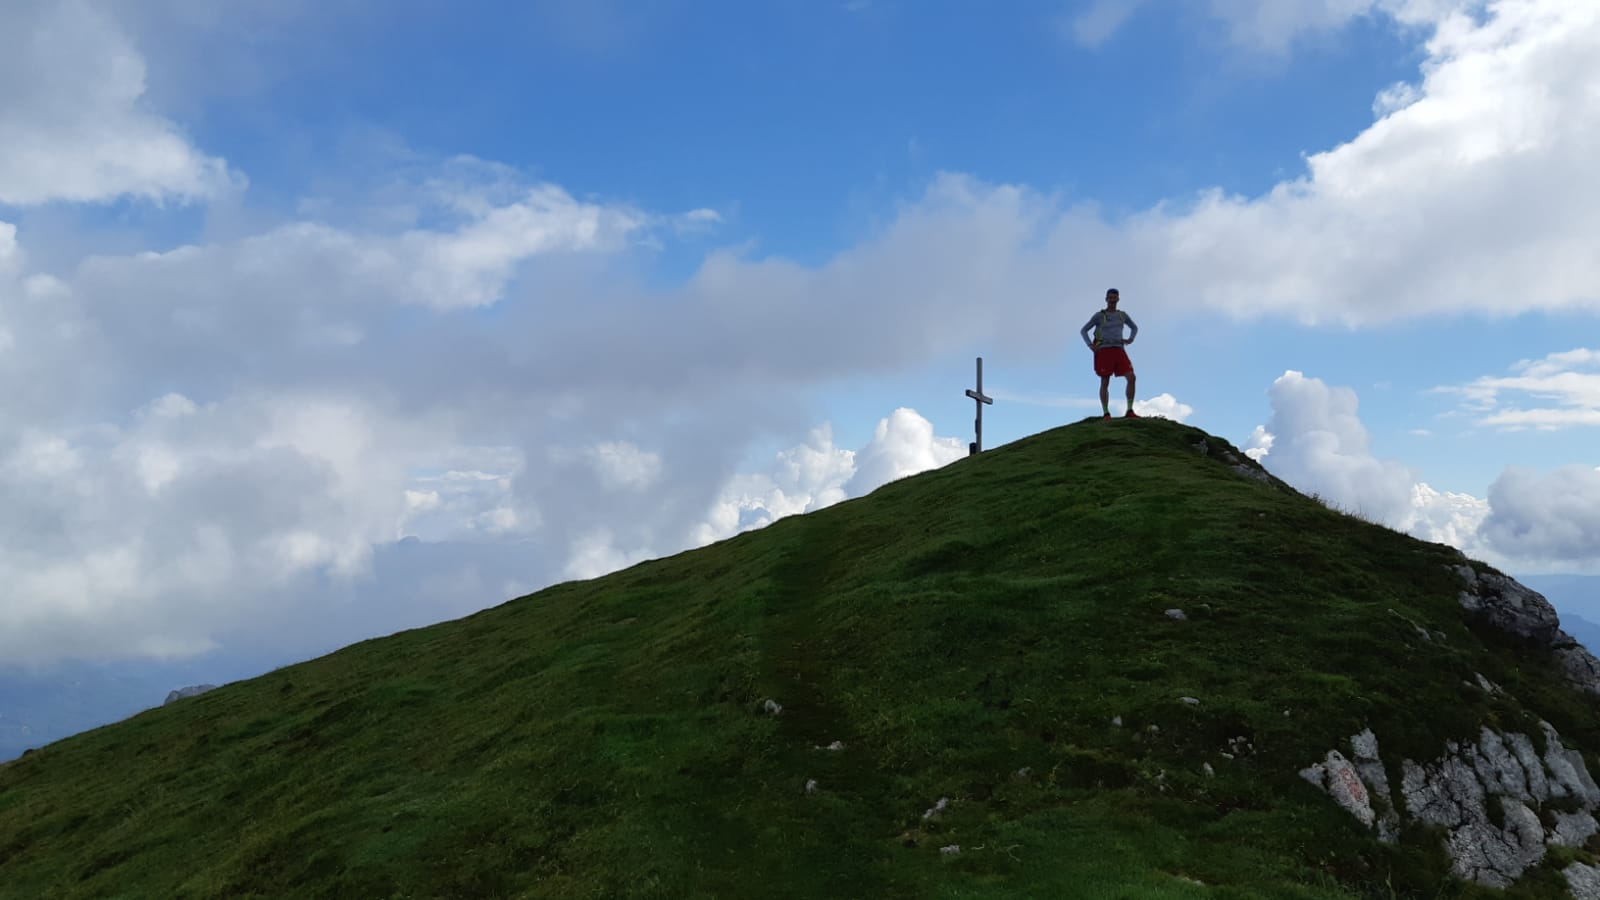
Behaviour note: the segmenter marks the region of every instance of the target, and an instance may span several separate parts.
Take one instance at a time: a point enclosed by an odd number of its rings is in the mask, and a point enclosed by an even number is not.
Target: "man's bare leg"
[[[1109,416],[1109,386],[1112,376],[1106,375],[1101,378],[1100,394],[1099,395],[1102,402],[1103,413]]]
[[[1136,378],[1135,374],[1131,373],[1126,378],[1127,385],[1126,390],[1127,407],[1130,412],[1134,404],[1135,392]]]

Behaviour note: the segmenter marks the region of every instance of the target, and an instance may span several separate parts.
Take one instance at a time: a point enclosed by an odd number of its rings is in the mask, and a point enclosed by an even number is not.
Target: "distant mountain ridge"
[[[173,686],[257,674],[271,667],[262,662],[242,659],[222,660],[204,658],[180,661],[133,661],[113,663],[66,662],[38,670],[0,666],[0,762],[18,757],[22,752],[98,727],[121,720],[161,704]]]
[[[1545,596],[1561,614],[1564,620],[1570,615],[1580,617],[1592,622],[1600,622],[1600,575],[1563,574],[1559,575],[1517,575],[1518,581]]]
[[[1563,628],[1592,652],[1600,653],[1600,623],[1596,623],[1576,615],[1565,614],[1561,616]]]
[[[37,669],[0,662],[0,762],[19,756],[23,751],[126,718],[158,705],[174,687],[202,683],[223,683],[257,676],[284,665],[301,662],[376,633],[385,634],[434,620],[433,602],[425,586],[429,579],[445,574],[497,586],[518,582],[525,568],[529,547],[517,541],[491,547],[410,539],[373,548],[371,597],[352,595],[326,618],[294,638],[248,641],[236,636],[217,635],[224,647],[199,657],[167,660],[138,659],[109,662],[64,661]],[[503,600],[510,590],[484,597],[484,606]]]
[[[1600,897],[1600,788],[1595,785],[1600,664],[1570,638],[1543,597],[1460,553],[1332,511],[1277,481],[1224,440],[1176,422],[1084,420],[883,487],[871,495],[591,581],[566,583],[459,620],[363,643],[52,744],[0,768],[0,897],[454,896],[1033,897]]]

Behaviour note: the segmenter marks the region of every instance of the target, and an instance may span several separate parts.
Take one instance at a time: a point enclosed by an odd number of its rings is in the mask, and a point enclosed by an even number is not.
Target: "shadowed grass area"
[[[563,584],[457,621],[370,641],[51,745],[0,769],[0,898],[429,897],[1297,898],[1502,896],[1451,880],[1435,834],[1412,833],[1386,847],[1295,773],[1363,727],[1380,735],[1386,759],[1431,759],[1484,724],[1526,731],[1541,716],[1579,746],[1600,746],[1594,713],[1559,682],[1549,661],[1476,634],[1461,618],[1454,550],[1405,538],[1235,469],[1259,469],[1220,439],[1169,421],[1089,421],[1060,428],[734,539],[586,582]],[[1510,896],[1559,896],[1560,877],[1547,867]],[[1508,689],[1504,697],[1461,688],[1479,672]]]

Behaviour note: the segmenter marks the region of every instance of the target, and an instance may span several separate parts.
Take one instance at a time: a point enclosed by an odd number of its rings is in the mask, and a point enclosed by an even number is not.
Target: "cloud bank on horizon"
[[[175,80],[149,48],[158,44],[180,65],[183,41],[241,39],[179,0],[136,11],[90,0],[28,1],[0,9],[0,74],[21,87],[0,98],[0,384],[0,444],[0,660],[188,656],[247,641],[297,641],[306,621],[329,622],[323,640],[338,643],[461,614],[559,579],[590,577],[849,498],[965,455],[965,439],[941,435],[923,413],[886,402],[865,445],[843,449],[803,394],[828,384],[916,370],[982,346],[1021,360],[1050,360],[1072,341],[1083,314],[1058,302],[1139,276],[1140,320],[1280,320],[1310,328],[1381,329],[1428,318],[1600,312],[1600,255],[1593,253],[1600,181],[1588,176],[1600,132],[1600,6],[1581,0],[1298,2],[1212,0],[1207,10],[1233,43],[1273,55],[1365,16],[1420,40],[1420,77],[1380,92],[1371,124],[1257,197],[1206,189],[1121,217],[1045,189],[944,170],[864,237],[812,263],[759,252],[747,241],[712,247],[678,280],[650,275],[663,250],[720,233],[734,212],[714,200],[665,211],[578,192],[489,159],[415,151],[367,192],[330,199],[303,185],[292,213],[245,209],[265,179],[203,146],[150,92]],[[1250,448],[1288,482],[1402,529],[1502,564],[1583,567],[1600,557],[1600,472],[1587,462],[1544,472],[1510,466],[1480,497],[1434,490],[1398,462],[1375,458],[1354,391],[1290,370],[1267,389],[1272,411]],[[1483,429],[1566,429],[1600,425],[1600,349],[1575,347],[1435,390]],[[220,225],[175,243],[50,224],[85,207],[179,216],[216,212]],[[1104,45],[1146,10],[1098,2],[1058,23],[1069,44]],[[396,549],[407,536],[451,549],[432,558],[436,575],[397,586]],[[271,15],[277,29],[313,28],[316,8],[297,3]],[[1139,409],[1184,421],[1195,407],[1167,392]],[[162,94],[174,110],[204,102]],[[752,466],[753,447],[782,447]]]
[[[1371,451],[1370,437],[1359,416],[1357,395],[1352,389],[1334,387],[1291,370],[1278,379],[1269,391],[1273,412],[1271,419],[1252,435],[1245,452],[1300,489],[1323,498],[1330,505],[1424,539],[1454,545],[1467,554],[1503,566],[1562,564],[1578,567],[1593,560],[1600,543],[1600,466],[1568,465],[1545,474],[1510,465],[1490,487],[1487,500],[1460,493],[1441,492],[1421,481],[1401,462],[1377,458]],[[1502,414],[1491,412],[1483,418],[1487,424],[1503,424]]]

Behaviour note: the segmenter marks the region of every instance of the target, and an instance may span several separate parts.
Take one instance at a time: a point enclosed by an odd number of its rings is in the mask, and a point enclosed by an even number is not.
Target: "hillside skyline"
[[[883,487],[869,495],[598,578],[564,583],[453,621],[382,638],[187,698],[0,765],[1,897],[174,896],[733,897],[1130,896],[1184,900],[1208,894],[1338,900],[1375,895],[1590,899],[1600,887],[1600,790],[1594,779],[1600,661],[1570,640],[1548,604],[1478,561],[1325,507],[1263,471],[1225,438],[1164,420],[1107,424],[1093,417]],[[1152,476],[1113,493],[1102,487],[1131,462]],[[1145,566],[1115,565],[1139,551]]]
[[[274,669],[304,660],[277,655],[249,658],[214,653],[185,660],[55,664],[41,669],[13,668],[0,675],[0,762],[19,757],[22,753],[161,705],[160,699],[172,690],[205,682],[229,683],[251,679]],[[1524,576],[1517,580],[1545,596],[1559,614],[1563,629],[1592,652],[1600,655],[1600,576]],[[404,549],[422,555],[407,566],[414,571],[428,571],[427,547],[416,542],[404,542]],[[342,649],[333,643],[305,652],[307,658]]]
[[[1097,386],[1077,331],[1113,285],[1138,323],[1139,409],[1223,434],[1303,492],[1517,574],[1600,574],[1600,346],[1596,345],[1600,184],[1590,174],[1600,112],[1582,87],[1600,81],[1600,7],[1586,0],[1025,1],[1000,12],[960,2],[711,3],[538,0],[531,3],[23,0],[0,12],[0,301],[0,668],[11,673],[63,664],[299,660],[364,638],[458,617],[535,589],[706,544],[961,459],[971,438],[973,359],[985,359],[985,446],[995,449],[1098,410]]]

